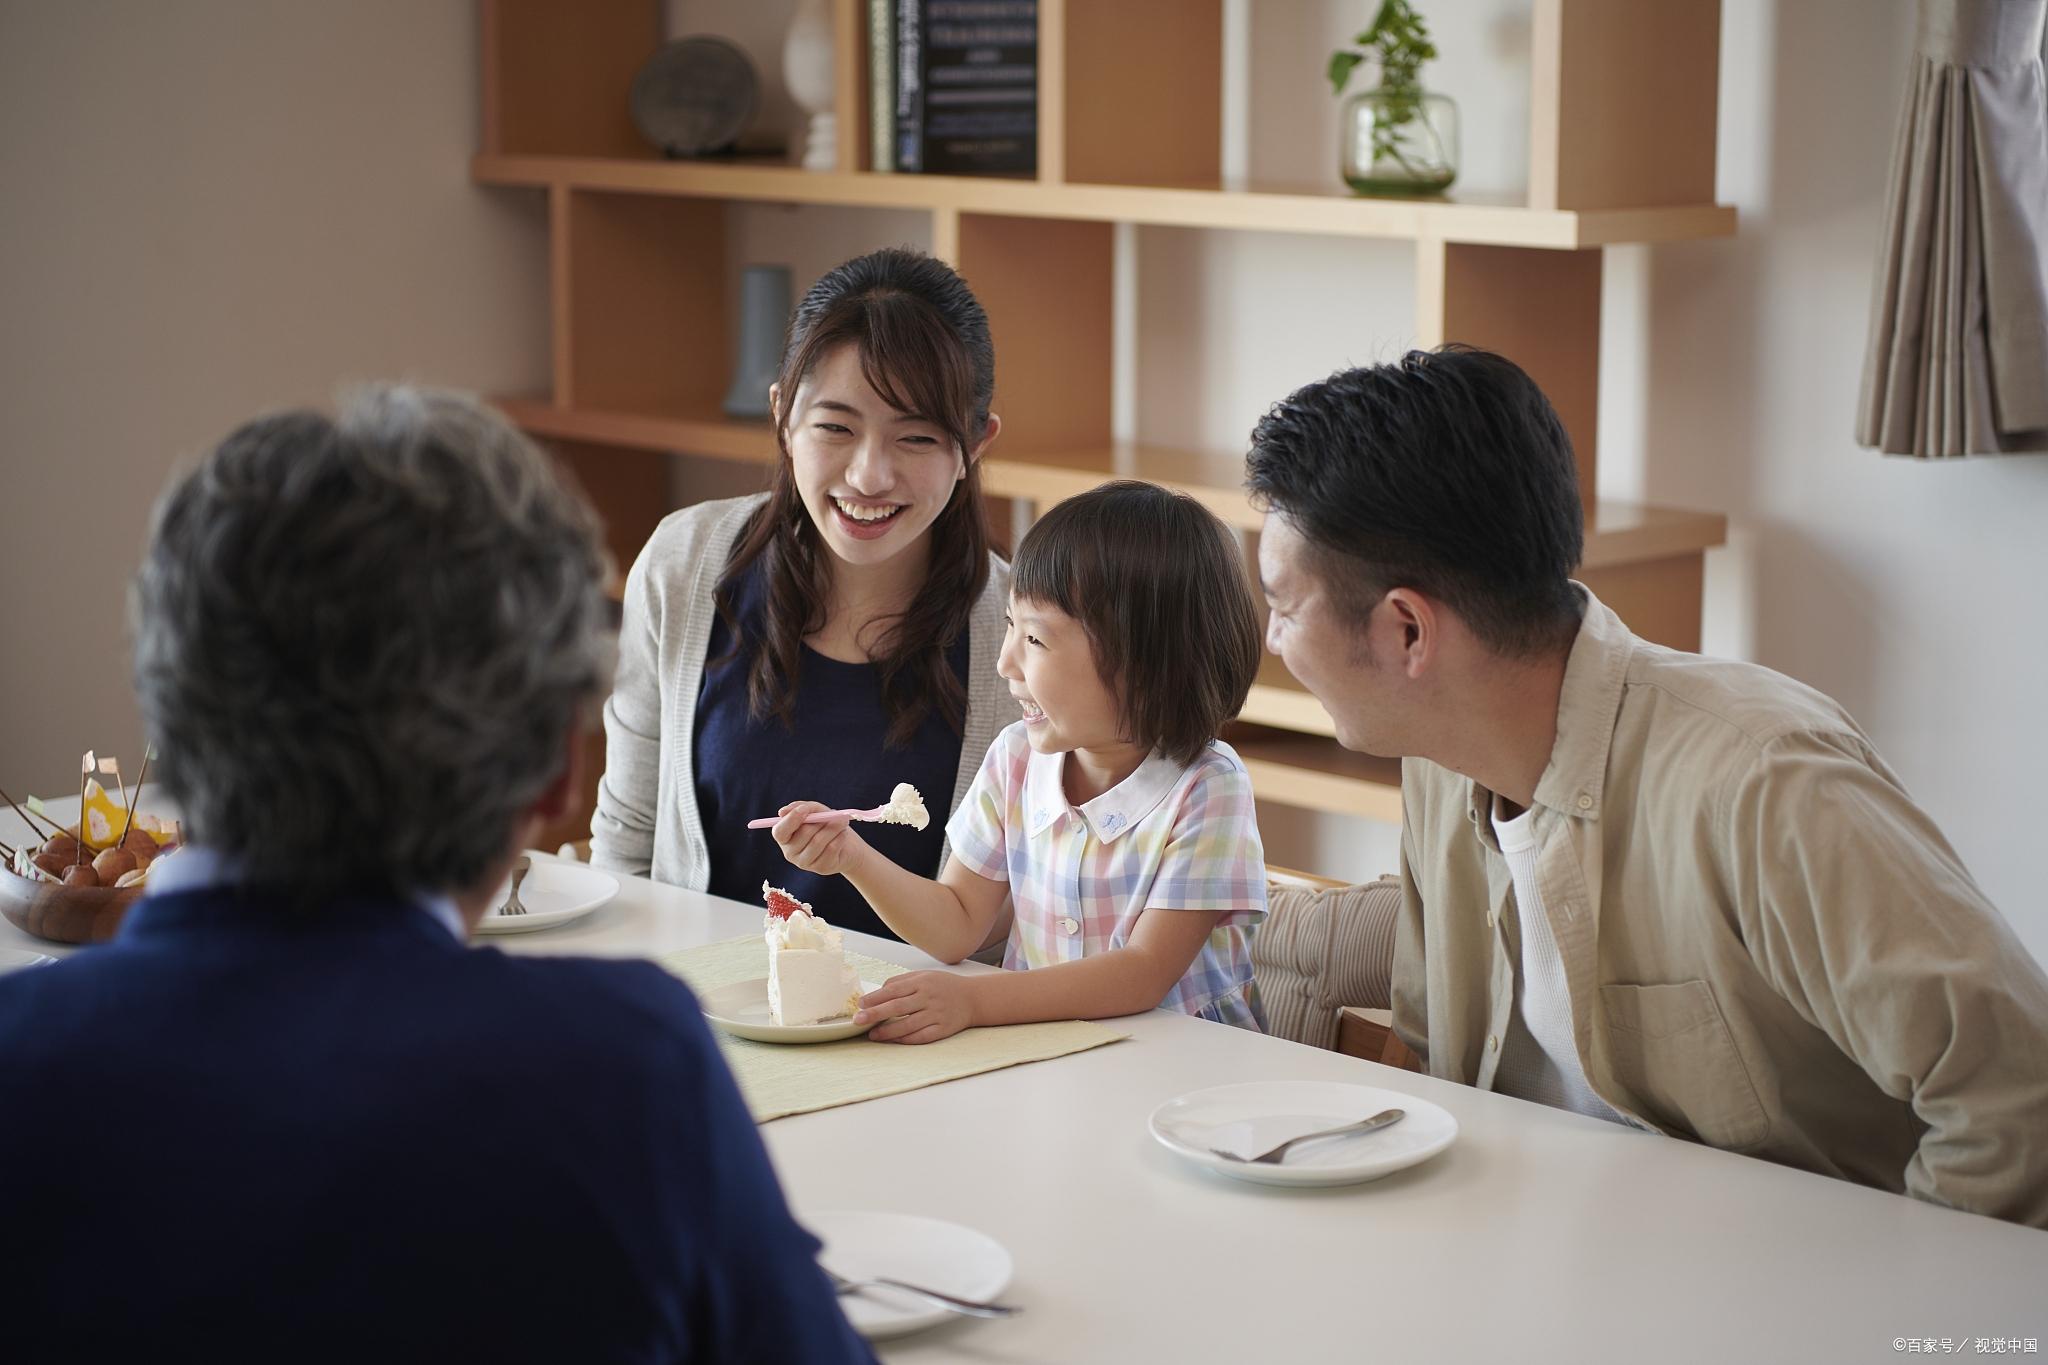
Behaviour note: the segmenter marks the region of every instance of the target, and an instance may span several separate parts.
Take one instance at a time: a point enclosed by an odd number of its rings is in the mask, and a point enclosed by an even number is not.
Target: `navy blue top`
[[[929,714],[906,747],[889,748],[879,672],[875,665],[843,663],[803,648],[793,730],[772,716],[757,722],[748,712],[746,655],[723,664],[733,636],[720,615],[712,628],[694,719],[695,789],[710,856],[709,892],[758,904],[762,881],[783,887],[838,927],[898,939],[844,876],[820,877],[789,865],[768,831],[747,831],[748,819],[771,815],[792,800],[815,800],[834,808],[869,808],[885,803],[898,782],[910,782],[923,796],[932,818],[926,830],[870,822],[858,826],[863,838],[891,861],[923,876],[935,877],[940,869],[944,830],[961,758],[962,738],[937,713]],[[757,562],[741,580],[734,610],[745,632],[757,638],[766,612],[764,577]],[[969,639],[964,629],[948,652],[948,662],[965,687]]]
[[[290,914],[259,891],[210,888],[143,899],[112,944],[0,978],[0,1170],[8,1173],[0,1240],[10,1312],[0,1334],[9,1365],[38,1361],[871,1361],[813,1260],[817,1243],[791,1219],[757,1133],[687,988],[647,962],[519,957],[465,946],[416,906],[366,897]]]

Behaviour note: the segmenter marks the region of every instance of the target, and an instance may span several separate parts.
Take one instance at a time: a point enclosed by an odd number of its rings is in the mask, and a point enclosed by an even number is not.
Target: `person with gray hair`
[[[163,500],[150,552],[132,588],[136,683],[165,784],[196,844],[238,862],[248,879],[311,895],[369,883],[491,890],[530,831],[521,817],[540,801],[550,814],[566,804],[572,732],[591,724],[610,684],[614,646],[603,588],[606,566],[594,515],[555,478],[544,457],[504,421],[455,396],[392,386],[359,394],[336,422],[314,412],[287,413],[244,426]]]
[[[54,1153],[88,1182],[39,1181],[11,1192],[0,1242],[12,1289],[36,1310],[9,1330],[9,1359],[160,1359],[202,1341],[208,1360],[870,1360],[814,1260],[819,1245],[791,1219],[753,1125],[687,988],[649,963],[513,958],[465,943],[523,843],[569,803],[580,737],[610,687],[613,649],[596,520],[529,441],[469,399],[408,387],[377,387],[353,397],[336,417],[293,411],[244,424],[163,496],[131,598],[137,694],[191,845],[160,862],[116,940],[47,970],[0,979],[0,1169],[47,1170]],[[522,1289],[544,1264],[546,1293]]]

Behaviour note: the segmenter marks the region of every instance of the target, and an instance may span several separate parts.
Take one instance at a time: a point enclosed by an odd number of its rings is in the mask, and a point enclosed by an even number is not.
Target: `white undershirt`
[[[1496,837],[1512,876],[1520,933],[1520,964],[1516,973],[1514,1013],[1496,1072],[1496,1091],[1618,1122],[1627,1120],[1590,1089],[1576,1046],[1570,999],[1562,960],[1543,900],[1536,870],[1538,849],[1532,808],[1504,821],[1497,797],[1491,817]]]

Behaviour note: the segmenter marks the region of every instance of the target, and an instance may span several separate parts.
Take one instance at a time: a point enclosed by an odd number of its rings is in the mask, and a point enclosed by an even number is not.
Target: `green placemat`
[[[719,1032],[719,1041],[756,1123],[895,1094],[983,1072],[1087,1050],[1128,1036],[1094,1022],[1069,1021],[968,1029],[936,1043],[912,1046],[872,1042],[863,1037],[811,1045],[774,1044],[741,1039]],[[756,935],[699,946],[655,959],[699,993],[767,975],[767,948]],[[846,956],[864,981],[878,983],[910,969],[850,952]]]

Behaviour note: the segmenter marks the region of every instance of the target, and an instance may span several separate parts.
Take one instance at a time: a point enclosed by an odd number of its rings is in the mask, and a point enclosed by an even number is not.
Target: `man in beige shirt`
[[[2048,1227],[2048,980],[1857,726],[1830,698],[1760,666],[1708,659],[1642,642],[1569,574],[1582,555],[1582,518],[1570,443],[1542,392],[1511,362],[1480,351],[1448,349],[1336,375],[1298,391],[1264,417],[1253,434],[1248,484],[1267,513],[1258,562],[1272,612],[1267,644],[1329,711],[1346,748],[1403,759],[1403,906],[1394,968],[1394,1027],[1434,1074],[2013,1221]]]

